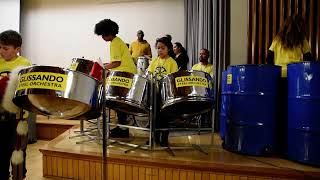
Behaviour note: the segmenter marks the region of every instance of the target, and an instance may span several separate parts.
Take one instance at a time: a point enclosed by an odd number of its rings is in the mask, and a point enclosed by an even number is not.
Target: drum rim
[[[227,69],[231,67],[244,67],[242,66],[247,67],[251,67],[249,66],[256,67],[268,67],[268,66],[272,67],[270,66],[280,68],[282,67],[278,65],[266,64],[240,64],[238,65],[229,65],[227,68]]]
[[[13,102],[20,107],[22,107],[27,110],[31,112],[36,111],[36,113],[43,114],[41,115],[46,115],[59,118],[71,119],[77,117],[81,116],[88,112],[89,112],[92,107],[92,105],[89,105],[83,102],[76,100],[63,97],[57,96],[55,97],[58,99],[66,99],[66,100],[75,102],[80,103],[83,105],[87,105],[86,106],[88,110],[87,111],[83,111],[82,113],[71,116],[59,116],[53,115],[53,114],[49,112],[43,111],[38,107],[33,105],[29,100],[25,101],[21,101],[21,99],[28,99],[28,96],[29,94],[26,95],[18,96],[14,98],[13,97]],[[44,94],[31,94],[34,95],[46,95]],[[27,106],[22,105],[25,104],[26,104],[27,101]]]
[[[289,63],[288,66],[296,65],[303,64],[316,64],[320,65],[320,62],[316,61],[300,61],[302,62],[297,62]]]
[[[214,106],[213,101],[214,103],[214,98],[207,97],[191,96],[193,97],[187,96],[189,97],[181,97],[173,98],[166,100],[163,104],[162,102],[161,109],[161,110],[167,108],[169,108],[169,106],[179,103],[184,102],[200,102],[198,101],[205,102],[212,102],[212,106]]]
[[[29,66],[24,68],[20,70],[18,74],[21,75],[23,71],[23,74],[34,72],[46,72],[50,73],[65,74],[67,75],[67,72],[73,72],[84,75],[85,76],[98,82],[99,82],[98,80],[82,72],[74,70],[72,70],[68,68],[64,68],[56,66],[42,65],[37,65],[33,66]],[[57,68],[63,71],[64,71],[64,73],[60,73],[47,71],[27,71],[30,69],[36,68],[38,67],[55,68]]]
[[[211,80],[209,81],[213,81],[214,77],[211,77],[212,76],[208,73],[203,71],[195,70],[182,70],[184,71],[179,71],[168,74],[164,76],[161,80],[162,84],[164,80],[175,76],[175,74],[179,74],[183,72],[192,73],[201,73],[205,75],[203,77],[210,77],[209,79]]]
[[[147,115],[150,111],[151,110],[147,107],[151,107],[148,105],[143,103],[139,103],[142,105],[138,105],[137,101],[129,100],[123,97],[118,96],[114,97],[116,96],[106,96],[106,104],[108,101],[124,103],[130,106],[137,108],[146,112]],[[133,114],[132,112],[127,111],[128,113],[132,113]],[[141,113],[135,113],[138,114],[143,114]]]

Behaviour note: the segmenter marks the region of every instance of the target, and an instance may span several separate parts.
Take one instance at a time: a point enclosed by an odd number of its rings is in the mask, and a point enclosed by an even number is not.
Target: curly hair
[[[9,30],[2,32],[0,35],[0,43],[4,45],[10,45],[15,47],[15,48],[23,46],[22,45],[22,40],[21,35],[17,32],[13,30]]]
[[[104,19],[105,20],[101,20],[99,23],[98,22],[95,26],[94,32],[95,34],[100,36],[100,35],[104,36],[111,35],[115,36],[119,31],[119,27],[117,23],[109,19]]]
[[[302,16],[298,15],[294,15],[289,17],[288,17],[284,23],[276,37],[277,38],[278,38],[281,44],[285,48],[292,49],[296,47],[302,46],[303,44],[304,39],[306,39],[306,37],[305,24],[303,19]]]

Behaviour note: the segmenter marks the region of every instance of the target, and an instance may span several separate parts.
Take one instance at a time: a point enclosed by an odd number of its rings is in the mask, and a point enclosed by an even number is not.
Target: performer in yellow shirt
[[[151,58],[152,56],[150,44],[145,40],[143,39],[144,37],[144,32],[141,30],[140,29],[137,33],[137,37],[138,39],[136,41],[132,42],[129,48],[129,51],[135,62],[136,64],[137,62],[138,57],[143,56],[147,56],[147,58]]]
[[[173,50],[173,46],[170,39],[166,37],[163,37],[156,40],[156,48],[158,53],[158,57],[152,61],[148,68],[148,71],[157,77],[158,80],[161,80],[164,76],[178,71],[178,67],[176,62],[173,58],[169,56],[169,52]],[[165,131],[156,131],[155,136],[155,140],[158,145],[160,142],[160,146],[168,146],[169,142],[168,139],[169,135],[169,131],[167,130],[163,130]],[[168,128],[170,120],[164,115],[159,113],[160,116],[157,117],[156,124],[156,128]]]
[[[160,79],[164,77],[164,76],[178,71],[178,67],[176,62],[173,58],[169,56],[169,53],[170,49],[173,49],[173,46],[171,42],[167,37],[163,37],[156,40],[156,46],[158,54],[158,57],[152,61],[148,69],[148,71],[157,76],[158,79]]]
[[[213,77],[213,65],[208,62],[209,56],[210,56],[209,51],[208,49],[204,49],[204,48],[200,50],[200,55],[199,60],[200,62],[196,64],[192,67],[192,70],[196,70],[205,72],[209,74],[210,74],[211,77]]]
[[[26,137],[28,130],[26,119],[21,120],[16,118],[20,111],[16,112],[16,111],[9,108],[8,104],[12,104],[11,100],[10,93],[4,93],[7,86],[7,82],[9,79],[9,74],[16,68],[20,66],[30,66],[31,62],[25,58],[18,55],[21,49],[22,41],[20,34],[15,31],[9,30],[1,33],[0,36],[0,80],[1,96],[5,96],[2,101],[0,115],[0,175],[1,179],[9,179],[9,175],[10,159],[11,159],[13,179],[21,178],[26,176],[26,171],[25,163],[27,138]],[[17,122],[21,128],[17,129]],[[17,155],[24,157],[21,159],[16,156]],[[17,167],[22,165],[22,168]],[[3,106],[6,110],[2,109]]]
[[[137,73],[137,70],[133,60],[129,52],[129,50],[127,46],[120,38],[116,36],[119,32],[119,28],[118,24],[113,21],[109,19],[104,19],[95,25],[95,28],[94,33],[97,35],[102,36],[102,39],[106,41],[110,41],[110,63],[105,66],[106,69],[111,70],[117,70],[132,73]],[[119,138],[124,138],[129,137],[129,129],[125,128],[115,127],[117,128],[112,129],[110,133],[110,137]],[[117,113],[118,119],[118,123],[121,124],[125,124],[126,122],[127,117],[126,113],[118,112]]]
[[[282,67],[282,71],[281,76],[285,78],[287,75],[287,66],[289,63],[300,62],[303,60],[308,61],[312,61],[311,53],[311,49],[308,42],[306,38],[305,27],[304,21],[302,17],[298,15],[296,15],[287,18],[284,24],[272,42],[268,52],[267,59],[267,63],[270,64],[278,65]]]
[[[278,128],[277,136],[279,137],[277,146],[281,154],[286,154],[287,144],[287,134],[286,134],[288,126],[288,92],[287,69],[287,65],[291,63],[305,61],[312,61],[311,52],[310,47],[308,43],[305,28],[305,24],[302,16],[298,15],[294,15],[287,18],[284,23],[280,30],[272,42],[268,52],[267,59],[267,63],[281,66],[281,77],[279,85],[278,100],[279,104],[277,130]]]

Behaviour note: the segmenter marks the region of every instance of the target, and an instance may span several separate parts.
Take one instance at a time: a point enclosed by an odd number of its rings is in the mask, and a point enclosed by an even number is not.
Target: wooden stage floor
[[[195,144],[201,144],[208,153],[207,155],[195,149],[174,150],[175,156],[173,156],[165,150],[150,151],[138,149],[127,153],[123,153],[130,147],[119,145],[110,145],[108,148],[105,170],[102,167],[102,146],[94,142],[79,144],[75,142],[88,139],[84,137],[79,138],[68,138],[74,135],[74,131],[76,127],[68,130],[53,140],[44,148],[40,149],[43,155],[43,175],[46,177],[51,177],[63,179],[102,179],[104,171],[107,180],[116,180],[120,179],[127,180],[170,180],[199,180],[197,179],[209,180],[264,179],[320,179],[320,168],[312,167],[273,157],[266,158],[241,155],[229,152],[221,148],[221,142],[218,135],[214,135],[214,144],[210,147],[210,134],[204,134],[200,135],[194,134],[176,136],[173,134],[170,135],[170,143],[174,144],[181,143],[188,145]],[[135,138],[135,141],[145,142],[146,138]]]

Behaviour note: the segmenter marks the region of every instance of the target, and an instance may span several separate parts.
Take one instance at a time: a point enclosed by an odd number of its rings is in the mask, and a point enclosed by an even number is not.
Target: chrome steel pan
[[[188,71],[181,71],[174,73],[168,75],[163,78],[160,83],[161,93],[161,113],[170,116],[179,116],[194,115],[203,113],[208,111],[212,109],[214,104],[214,90],[213,81],[212,77],[208,74],[204,72],[198,71],[190,70]]]
[[[30,111],[45,115],[68,119],[80,116],[89,111],[92,107],[96,106],[99,100],[98,97],[98,83],[95,79],[80,72],[64,69],[59,67],[45,66],[35,66],[23,69],[19,73],[19,81],[13,101],[16,105]]]
[[[110,108],[115,110],[124,112],[135,115],[140,115],[149,113],[149,103],[148,99],[149,87],[149,80],[136,74],[126,72],[118,71],[111,71],[107,78],[106,87],[106,106]]]

